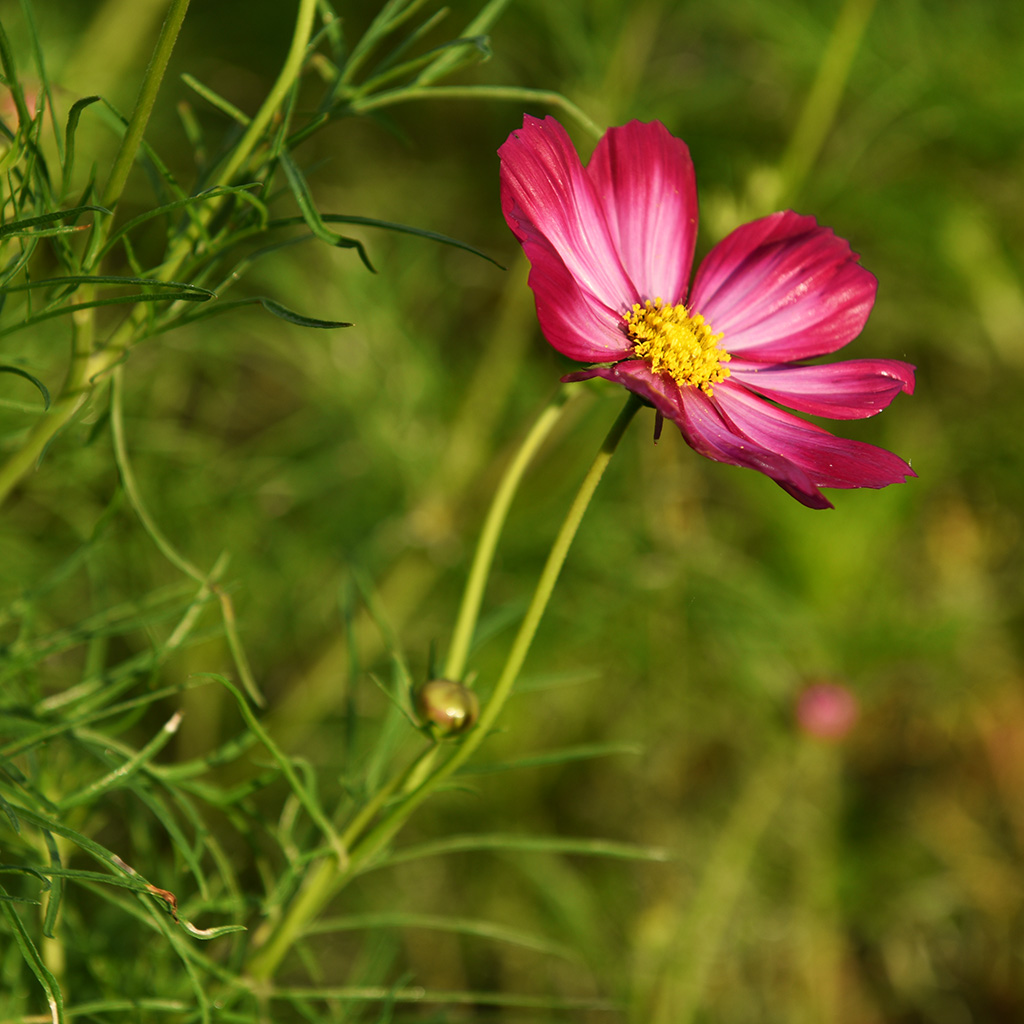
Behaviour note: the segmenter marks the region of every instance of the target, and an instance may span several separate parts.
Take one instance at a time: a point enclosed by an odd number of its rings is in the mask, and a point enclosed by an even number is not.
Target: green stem
[[[109,179],[102,195],[102,204],[112,210],[117,206],[125,187],[130,171],[134,164],[168,64],[189,5],[189,0],[173,0],[164,21],[126,130],[115,158]],[[89,267],[106,238],[112,218],[97,218],[85,263]]]
[[[248,158],[262,136],[265,129],[301,72],[314,23],[318,0],[301,0],[290,49],[277,80],[219,175],[219,184],[230,184],[235,174]]]
[[[355,845],[351,846],[348,866],[342,871],[333,861],[321,860],[307,877],[296,899],[265,945],[252,960],[248,973],[257,981],[265,982],[273,976],[282,959],[315,917],[343,885],[393,837],[414,810],[470,757],[489,734],[512,690],[547,606],[569,549],[598,484],[630,422],[643,403],[637,396],[631,394],[624,408],[613,425],[581,485],[556,537],[536,587],[529,607],[511,648],[502,673],[476,726],[465,738],[449,759],[418,787],[411,792]]]
[[[834,27],[817,73],[786,151],[780,162],[778,205],[786,205],[795,198],[820,151],[834,120],[854,59],[875,4],[875,0],[845,0]]]
[[[785,793],[793,768],[790,750],[771,751],[751,774],[749,781],[705,863],[704,870],[686,914],[686,919],[663,966],[655,992],[653,1007],[639,1018],[646,1024],[690,1024],[697,1016],[709,977],[735,906],[739,899],[756,851]]]
[[[453,632],[451,644],[442,675],[445,679],[460,680],[463,676],[484,593],[500,534],[525,470],[565,410],[569,397],[580,392],[566,387],[562,389],[551,403],[538,418],[501,479],[482,527]]]
[[[72,335],[71,356],[66,378],[60,393],[46,414],[33,425],[24,442],[0,467],[0,507],[13,489],[35,466],[53,437],[73,418],[92,392],[89,367],[93,336],[92,309],[72,313]]]

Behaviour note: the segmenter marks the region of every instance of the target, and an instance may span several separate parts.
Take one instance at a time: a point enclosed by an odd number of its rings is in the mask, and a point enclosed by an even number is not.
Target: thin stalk
[[[460,34],[464,38],[471,38],[486,34],[500,15],[509,4],[511,0],[490,0]],[[417,77],[416,85],[429,85],[443,77],[457,67],[460,56],[459,50],[453,48],[440,55],[422,72]]]
[[[484,593],[500,535],[510,507],[528,465],[563,413],[570,397],[579,392],[563,388],[537,419],[503,476],[493,498],[481,531],[463,595],[442,676],[451,680],[460,680],[463,676]]]
[[[785,794],[793,769],[790,750],[772,750],[751,774],[745,790],[735,805],[713,849],[706,860],[703,873],[686,913],[685,920],[663,965],[654,993],[653,1006],[637,1018],[647,1024],[689,1024],[697,1017],[711,972],[722,945],[726,930],[747,879],[754,855]]]
[[[164,21],[126,130],[115,158],[109,179],[103,192],[102,205],[113,210],[119,201],[136,158],[168,64],[189,5],[189,0],[172,0]],[[84,265],[89,266],[105,240],[112,218],[97,218]]]
[[[780,162],[778,204],[785,205],[794,199],[818,156],[834,121],[853,62],[875,5],[875,0],[845,0],[837,19],[817,72],[786,150]]]
[[[290,49],[277,80],[225,165],[219,173],[219,184],[230,184],[233,177],[252,152],[273,116],[300,74],[313,28],[318,0],[301,0]]]
[[[468,733],[449,759],[418,787],[411,792],[356,844],[350,847],[350,860],[343,871],[332,861],[322,860],[313,868],[288,911],[250,965],[249,975],[258,982],[269,982],[285,956],[320,911],[344,884],[392,838],[414,810],[470,757],[489,734],[512,690],[547,606],[575,534],[608,464],[632,419],[643,403],[632,393],[608,434],[578,491],[557,535],[501,674],[475,728]]]
[[[465,86],[414,86],[397,89],[351,100],[348,109],[357,114],[408,101],[434,99],[480,99],[503,100],[518,103],[537,103],[561,109],[571,116],[596,139],[600,139],[603,132],[579,107],[557,92],[530,88],[480,85]]]
[[[23,444],[0,467],[0,506],[24,476],[33,470],[53,437],[70,422],[92,392],[89,364],[93,341],[93,310],[82,310],[71,315],[72,333],[71,356],[66,377],[60,393],[45,416],[36,421]]]

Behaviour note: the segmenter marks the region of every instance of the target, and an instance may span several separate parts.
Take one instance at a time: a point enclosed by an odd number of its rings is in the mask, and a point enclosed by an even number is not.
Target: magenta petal
[[[622,264],[643,299],[663,298],[666,303],[681,302],[685,298],[696,240],[698,213],[695,175],[688,148],[682,140],[671,135],[661,122],[645,123],[633,121],[624,126],[609,129],[597,145],[587,171],[603,207],[608,228]]]
[[[652,373],[648,363],[641,359],[633,359],[620,362],[613,366],[597,366],[562,377],[563,382],[578,381],[599,377],[621,385],[643,398],[665,417],[677,422],[681,415],[681,399],[679,386],[668,376]]]
[[[501,203],[507,222],[533,260],[538,252],[546,251],[563,263],[580,288],[611,308],[623,310],[639,297],[624,271],[606,223],[602,204],[565,130],[553,117],[540,120],[526,115],[523,128],[512,133],[498,151],[500,157]]]
[[[854,419],[874,415],[888,406],[896,395],[902,392],[912,395],[914,388],[914,367],[904,362],[882,359],[864,359],[812,366],[779,366],[765,367],[755,363],[741,363],[735,359],[730,365],[731,379],[768,398],[800,412],[837,419]]]
[[[804,505],[819,509],[832,507],[803,468],[782,455],[738,432],[725,421],[712,401],[701,390],[694,388],[680,389],[668,376],[652,374],[649,365],[642,360],[631,360],[612,367],[595,367],[564,379],[576,380],[597,376],[619,383],[648,401],[663,415],[676,423],[689,446],[707,458],[764,473]],[[716,385],[716,397],[722,385]]]
[[[556,255],[540,245],[525,242],[524,250],[531,263],[529,285],[534,290],[538,320],[544,335],[552,346],[570,358],[580,362],[606,362],[623,358],[632,350],[621,316],[584,291]]]
[[[809,217],[786,211],[740,226],[710,251],[698,270],[690,298],[690,307],[704,315],[715,331],[724,333],[723,346],[732,354],[763,362],[793,361],[833,352],[852,340],[861,331],[873,305],[877,284],[876,279],[859,265],[847,242]]]
[[[768,476],[793,497],[809,508],[822,509],[833,507],[802,467],[785,456],[736,431],[721,415],[715,402],[698,389],[687,389],[682,393],[684,417],[677,422],[687,442],[699,453],[711,459],[756,470]]]
[[[866,443],[837,437],[824,430],[762,400],[729,380],[715,387],[715,403],[737,431],[802,468],[818,487],[852,488],[861,487],[879,488],[917,476],[906,462],[884,449]]]

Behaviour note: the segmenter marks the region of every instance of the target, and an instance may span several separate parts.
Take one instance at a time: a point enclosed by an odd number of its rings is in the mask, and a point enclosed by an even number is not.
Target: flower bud
[[[479,714],[479,702],[475,693],[461,683],[449,680],[437,679],[429,681],[418,689],[415,695],[415,704],[417,712],[425,724],[432,724],[445,736],[455,736],[474,726]]]
[[[808,686],[799,696],[796,709],[797,722],[803,732],[820,740],[835,741],[843,739],[854,726],[859,716],[859,707],[855,696],[848,688],[838,683],[820,682]]]

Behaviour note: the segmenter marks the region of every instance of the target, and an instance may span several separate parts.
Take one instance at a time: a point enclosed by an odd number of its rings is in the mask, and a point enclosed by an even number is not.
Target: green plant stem
[[[300,0],[299,8],[290,48],[279,76],[242,138],[219,173],[219,184],[230,184],[233,177],[252,152],[275,113],[301,72],[314,23],[318,0]]]
[[[580,392],[565,386],[539,416],[502,477],[483,524],[466,584],[442,675],[445,679],[460,680],[463,676],[485,589],[500,535],[510,507],[526,469],[538,450],[562,415],[571,396]]]
[[[501,674],[475,728],[467,734],[453,754],[428,778],[404,798],[360,840],[350,847],[349,862],[342,871],[334,860],[321,860],[311,869],[290,908],[250,963],[248,974],[258,983],[266,983],[272,978],[284,957],[315,917],[344,884],[394,836],[415,809],[470,757],[489,734],[512,690],[547,606],[572,542],[599,482],[630,422],[643,403],[631,393],[624,408],[614,423],[581,485],[559,530]]]
[[[222,555],[210,573],[204,573],[180,553],[162,531],[148,510],[136,481],[128,453],[124,424],[123,403],[123,364],[118,364],[111,373],[111,392],[110,419],[114,456],[124,491],[132,508],[150,537],[165,559],[201,585],[201,592],[196,601],[201,602],[207,593],[214,595],[220,603],[226,639],[241,681],[250,698],[259,706],[264,706],[266,702],[256,683],[239,637],[231,599],[217,582],[226,564],[226,556]]]
[[[112,210],[117,206],[125,187],[130,172],[133,167],[167,67],[189,5],[189,0],[172,0],[165,18],[126,130],[115,158],[111,173],[102,195],[102,204]],[[96,218],[85,266],[90,265],[103,244],[113,218]]]
[[[684,921],[660,973],[651,1010],[636,1018],[646,1024],[690,1024],[698,1013],[709,976],[734,908],[744,885],[756,850],[787,789],[787,784],[793,770],[791,751],[787,748],[769,752],[762,763],[756,766],[709,856]]]
[[[875,0],[845,0],[838,16],[816,76],[786,150],[780,162],[778,205],[788,205],[795,198],[819,153],[834,121],[853,61],[875,5]]]
[[[56,433],[71,420],[93,391],[89,381],[91,352],[93,340],[93,323],[92,310],[83,310],[72,314],[72,336],[71,355],[67,374],[60,393],[51,406],[46,415],[40,418],[29,431],[23,444],[0,467],[0,506],[23,477],[31,471]]]
[[[487,33],[500,15],[509,4],[511,0],[490,0],[460,34],[461,37],[469,39]],[[416,81],[416,85],[430,85],[458,67],[459,50],[451,49],[443,53],[418,75]]]

